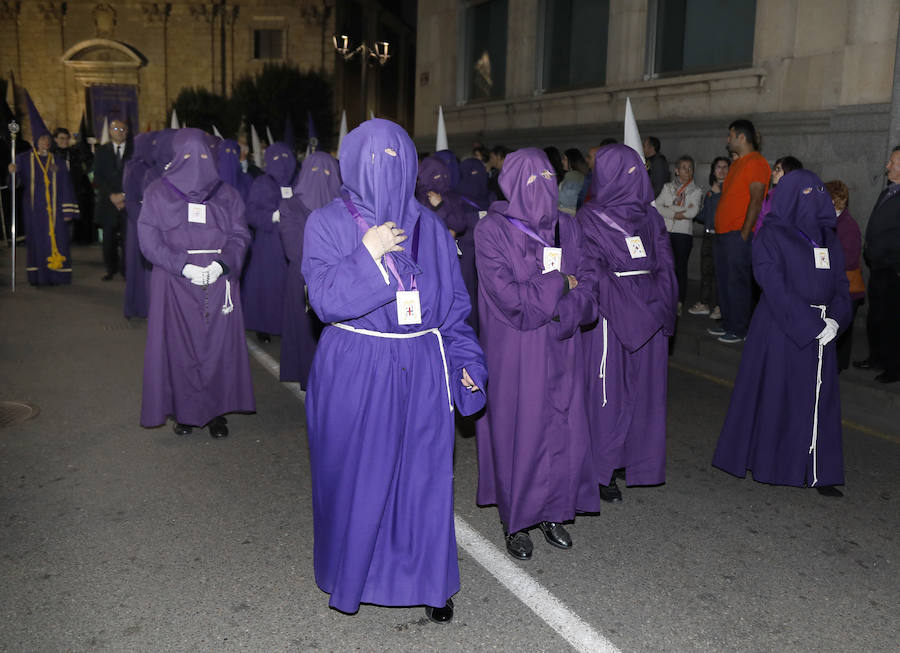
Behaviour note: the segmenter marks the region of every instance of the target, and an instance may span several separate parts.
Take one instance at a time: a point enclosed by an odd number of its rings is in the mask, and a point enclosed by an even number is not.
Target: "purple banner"
[[[115,119],[123,120],[129,128],[130,133],[134,134],[139,131],[137,94],[136,86],[118,85],[94,85],[89,87],[91,122],[95,138],[101,137],[105,117],[111,121]]]

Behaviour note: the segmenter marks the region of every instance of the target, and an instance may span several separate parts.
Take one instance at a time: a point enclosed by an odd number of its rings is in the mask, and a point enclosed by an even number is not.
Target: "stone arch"
[[[83,41],[71,47],[60,59],[65,65],[73,67],[84,67],[84,64],[91,64],[95,67],[105,64],[110,67],[119,68],[136,69],[146,64],[147,60],[140,52],[128,44],[108,39],[96,38]]]

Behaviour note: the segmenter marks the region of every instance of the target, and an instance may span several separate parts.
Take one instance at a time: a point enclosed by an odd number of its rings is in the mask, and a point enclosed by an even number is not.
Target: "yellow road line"
[[[697,370],[670,360],[668,366],[674,369],[703,379],[726,388],[733,388],[734,384],[733,381]],[[874,437],[896,444],[900,444],[900,437],[874,429],[870,428],[847,419],[842,419],[843,426],[865,434]]]

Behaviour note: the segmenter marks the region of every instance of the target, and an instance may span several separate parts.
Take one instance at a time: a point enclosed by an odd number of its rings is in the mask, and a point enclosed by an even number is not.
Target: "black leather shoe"
[[[618,502],[622,502],[622,494],[616,483],[615,476],[613,476],[609,485],[599,485],[600,493],[600,498],[605,501],[611,503]]]
[[[867,370],[870,369],[883,369],[883,366],[879,362],[869,358],[861,360],[851,362],[854,368]]]
[[[191,426],[179,423],[177,423],[173,426],[173,430],[176,435],[183,436],[188,435],[192,433],[192,428]]]
[[[505,538],[507,551],[510,555],[518,560],[527,560],[531,559],[533,551],[533,543],[527,531],[522,530],[511,534],[506,534]]]
[[[101,277],[102,282],[103,281],[111,281],[114,277],[113,273],[108,273]]]
[[[228,429],[226,425],[227,421],[224,417],[220,416],[212,419],[208,425],[210,436],[217,439],[227,437],[229,433]]]
[[[887,371],[883,371],[875,377],[875,381],[886,384],[900,381],[900,373]]]
[[[540,531],[542,531],[547,542],[556,547],[563,549],[568,549],[572,547],[572,540],[570,535],[561,523],[544,521],[539,523]]]
[[[823,496],[837,498],[845,496],[837,487],[833,486],[821,486],[815,487],[818,493]]]
[[[257,331],[257,340],[262,343],[267,343],[271,342],[271,337],[268,333]]]
[[[448,598],[445,606],[440,608],[429,606],[425,606],[425,613],[428,619],[436,623],[444,624],[448,623],[452,620],[454,611],[454,606],[452,598]]]

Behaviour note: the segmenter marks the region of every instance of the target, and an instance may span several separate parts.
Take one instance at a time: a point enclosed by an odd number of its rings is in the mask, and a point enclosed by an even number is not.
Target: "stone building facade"
[[[900,0],[598,0],[431,0],[419,3],[415,136],[421,149],[433,149],[438,104],[443,106],[451,147],[466,155],[474,140],[516,148],[524,145],[590,148],[605,137],[621,139],[625,99],[630,96],[642,136],[657,135],[670,162],[686,152],[697,160],[697,181],[705,186],[712,157],[723,154],[729,121],[739,117],[751,118],[763,136],[763,153],[769,161],[791,153],[825,179],[842,178],[851,189],[851,210],[863,226],[884,179],[882,174],[888,151]],[[490,79],[490,71],[503,70],[502,79]],[[490,23],[491,31],[485,36],[483,23]],[[561,20],[561,32],[550,24]]]
[[[335,80],[335,112],[338,117],[347,100],[349,110],[362,115],[357,67],[346,65],[335,52],[331,37],[350,17],[362,25],[390,25],[396,37],[392,65],[407,68],[410,74],[393,73],[400,81],[412,77],[415,31],[381,3],[370,0],[172,0],[165,2],[138,0],[105,1],[90,0],[0,0],[0,78],[14,76],[17,89],[28,89],[49,128],[63,125],[76,132],[83,110],[90,112],[90,87],[94,85],[117,85],[137,91],[139,130],[166,126],[170,109],[181,88],[200,87],[227,96],[236,78],[258,72],[268,62],[285,62],[321,72]],[[376,76],[369,87],[367,108],[382,113],[383,106],[392,109],[388,116],[411,126],[412,113],[411,84],[393,84],[390,98],[384,98]]]

